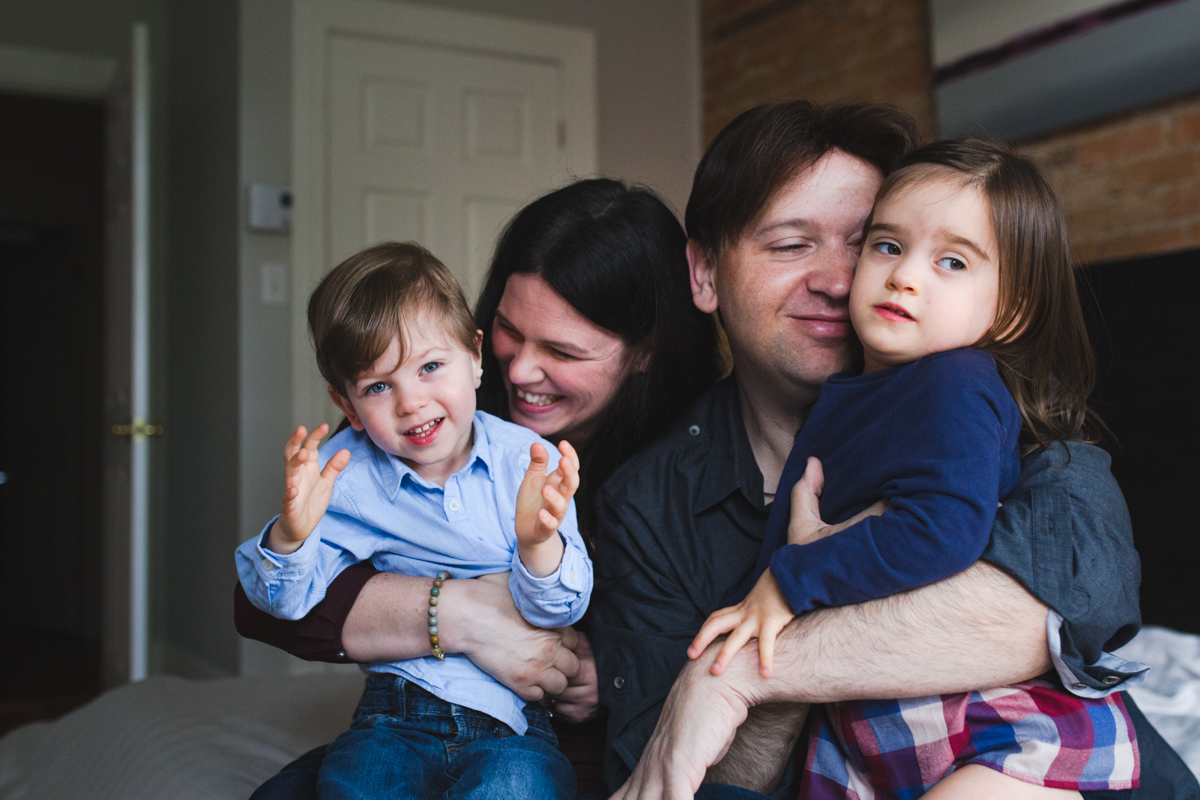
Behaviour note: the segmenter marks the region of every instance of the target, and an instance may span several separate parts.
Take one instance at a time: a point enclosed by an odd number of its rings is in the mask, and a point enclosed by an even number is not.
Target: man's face
[[[754,380],[759,375],[772,382],[782,380],[799,389],[818,387],[828,376],[846,367],[855,346],[848,310],[848,295],[855,266],[861,251],[862,231],[883,175],[867,162],[834,149],[778,192],[738,241],[728,245],[714,262],[689,243],[695,305],[710,312],[719,308],[739,374]]]

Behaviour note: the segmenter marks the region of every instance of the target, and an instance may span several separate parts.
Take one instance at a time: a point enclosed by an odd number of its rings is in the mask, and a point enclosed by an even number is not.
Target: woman
[[[502,235],[476,309],[476,321],[483,334],[484,372],[478,407],[518,423],[553,441],[567,438],[581,454],[581,487],[576,499],[582,532],[589,537],[594,491],[618,465],[661,431],[719,376],[722,369],[715,321],[692,304],[685,253],[686,235],[669,209],[654,194],[609,179],[580,181],[538,199],[519,212]],[[441,640],[445,650],[462,653],[528,701],[552,695],[558,716],[580,723],[596,712],[595,669],[586,635],[532,629],[512,607],[505,581],[448,581],[441,593]],[[360,662],[426,656],[428,649],[424,605],[428,592],[428,580],[377,572],[366,563],[345,570],[329,588],[326,599],[301,622],[279,621],[251,607],[238,586],[235,598],[235,617],[239,632],[310,659]],[[581,794],[603,791],[598,772],[604,731],[599,727],[584,734],[560,728],[562,745],[581,773]],[[324,749],[311,752],[260,787],[255,798],[315,797],[315,778]]]

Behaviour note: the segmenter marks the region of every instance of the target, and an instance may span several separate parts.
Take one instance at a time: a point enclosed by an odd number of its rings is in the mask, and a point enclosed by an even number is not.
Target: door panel
[[[331,40],[329,77],[330,195],[329,240],[333,263],[366,246],[386,239],[411,239],[423,244],[448,265],[472,300],[481,285],[496,234],[514,211],[529,199],[568,178],[558,138],[559,123],[563,115],[561,67],[551,62],[338,34]]]

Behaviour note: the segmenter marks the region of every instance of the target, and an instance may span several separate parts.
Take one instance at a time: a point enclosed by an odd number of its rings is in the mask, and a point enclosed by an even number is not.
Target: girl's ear
[[[349,399],[336,391],[332,385],[328,385],[327,389],[330,399],[345,415],[352,428],[357,431],[364,431],[364,426],[360,418]]]

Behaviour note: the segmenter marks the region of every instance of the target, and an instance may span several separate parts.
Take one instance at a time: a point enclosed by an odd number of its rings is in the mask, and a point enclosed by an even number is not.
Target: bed
[[[347,726],[364,680],[359,673],[340,673],[284,678],[239,678],[205,681],[160,677],[111,690],[87,705],[53,722],[28,724],[0,739],[0,798],[7,800],[51,800],[87,797],[96,800],[162,800],[245,800],[259,784],[291,759],[317,745],[328,741]],[[1138,703],[1192,769],[1200,776],[1200,636],[1149,626],[1119,654],[1152,666],[1145,683],[1131,691]]]

